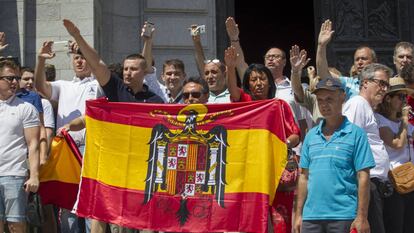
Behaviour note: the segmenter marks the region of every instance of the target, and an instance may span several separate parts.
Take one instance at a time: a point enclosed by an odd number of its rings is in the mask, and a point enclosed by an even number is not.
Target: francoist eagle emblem
[[[225,178],[226,172],[226,148],[229,146],[227,140],[227,131],[225,127],[220,125],[215,126],[208,131],[197,130],[197,126],[206,124],[211,122],[221,115],[232,115],[230,111],[219,112],[211,115],[206,119],[207,107],[200,104],[196,104],[187,106],[181,110],[176,118],[161,110],[157,110],[151,113],[153,115],[158,114],[165,115],[165,118],[168,123],[180,127],[173,132],[163,124],[157,124],[153,129],[149,143],[150,148],[149,152],[145,191],[144,204],[148,203],[151,199],[156,191],[160,189],[173,196],[178,195],[181,197],[180,202],[180,207],[176,214],[180,225],[184,225],[190,215],[186,203],[188,197],[208,195],[213,194],[216,202],[220,207],[224,208],[224,197],[226,182]]]

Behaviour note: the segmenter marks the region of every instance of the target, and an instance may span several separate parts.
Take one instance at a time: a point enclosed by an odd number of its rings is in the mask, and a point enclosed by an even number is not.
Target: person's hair
[[[131,54],[126,57],[123,62],[125,62],[125,60],[141,60],[140,64],[142,69],[143,68],[146,69],[147,65],[145,58],[145,57],[140,54],[136,53],[137,54]]]
[[[284,50],[280,48],[275,46],[273,46],[269,47],[266,51],[265,56],[267,52],[272,49],[277,49],[281,51],[283,59],[286,59],[286,54]]]
[[[391,103],[387,102],[386,99],[388,96],[391,97],[395,96],[396,93],[399,93],[397,92],[390,92],[392,93],[387,93],[384,97],[382,102],[376,108],[376,112],[387,118],[389,118],[391,115],[391,110],[392,108]],[[397,112],[397,118],[398,118],[402,117],[402,108],[401,111]]]
[[[34,75],[34,69],[30,67],[21,67],[20,70],[20,71],[23,76],[24,71],[25,72],[33,73]]]
[[[0,61],[0,72],[3,72],[5,68],[10,68],[16,71],[19,71],[19,66],[12,60],[7,59],[5,60]]]
[[[216,65],[220,70],[223,73],[227,72],[226,71],[226,65],[224,63],[217,59],[212,59],[214,60],[206,60],[204,66],[206,66],[208,64],[212,63]]]
[[[393,55],[395,58],[398,49],[400,48],[407,49],[411,49],[412,52],[414,52],[414,45],[412,43],[403,41],[404,42],[400,42],[395,45],[394,50],[394,55]]]
[[[401,69],[400,77],[404,79],[405,83],[408,85],[410,85],[414,83],[414,67],[411,63],[407,63],[409,64],[403,66],[402,71]]]
[[[254,98],[254,96],[251,91],[250,89],[249,80],[252,73],[252,72],[256,72],[261,74],[265,74],[267,77],[269,85],[269,89],[267,99],[271,99],[275,97],[276,89],[276,85],[275,85],[271,71],[265,66],[262,64],[260,64],[252,63],[246,70],[243,77],[243,91],[248,94],[253,98]]]
[[[185,79],[183,83],[183,88],[186,84],[190,83],[194,83],[199,84],[202,88],[202,92],[203,94],[207,94],[209,93],[209,89],[208,84],[203,78],[197,77],[189,77]]]
[[[172,66],[176,69],[178,69],[182,70],[183,73],[185,73],[185,66],[182,60],[178,59],[169,59],[164,62],[163,67],[162,73],[164,73],[166,67],[168,66]]]
[[[54,65],[52,64],[46,64],[45,67],[46,80],[50,82],[51,81],[55,81],[56,77],[56,70]]]
[[[389,67],[388,67],[382,64],[377,63],[373,63],[364,67],[359,75],[360,86],[360,90],[363,85],[363,82],[366,80],[372,80],[375,76],[375,72],[378,71],[384,71],[390,79],[391,76],[392,78],[393,72]]]
[[[369,50],[371,54],[372,61],[373,63],[377,63],[377,58],[375,50],[370,47],[366,45],[360,45],[362,46],[357,47],[354,54],[359,50],[365,49],[365,48]]]
[[[121,65],[118,61],[118,63],[112,63],[108,65],[108,69],[113,73],[115,73],[118,77],[122,79],[123,77],[123,68],[122,63]]]

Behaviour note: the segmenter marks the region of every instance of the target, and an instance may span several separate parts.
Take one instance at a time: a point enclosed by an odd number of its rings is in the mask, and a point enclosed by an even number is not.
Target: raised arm
[[[358,171],[357,175],[358,179],[358,200],[357,215],[352,224],[351,225],[351,229],[356,229],[358,233],[369,233],[370,231],[370,227],[367,219],[368,215],[368,210],[370,195],[370,180],[369,169],[367,168],[362,170]]]
[[[193,42],[195,55],[195,59],[200,77],[204,78],[204,66],[205,56],[203,48],[201,42],[201,37],[199,33],[196,33],[198,25],[194,24],[195,25],[191,25],[190,31],[191,29],[191,34]]]
[[[100,85],[100,86],[104,86],[108,83],[111,74],[105,63],[101,60],[99,55],[94,48],[89,45],[81,35],[79,30],[74,23],[67,19],[64,19],[63,22],[64,25],[69,34],[74,38],[79,48],[86,60]]]
[[[1,53],[8,45],[6,42],[6,34],[4,32],[0,32],[0,55]]]
[[[153,62],[152,45],[153,47],[153,36],[155,29],[154,27],[149,27],[150,23],[149,23],[146,21],[143,26],[140,35],[144,42],[143,47],[142,54],[144,57],[147,64],[147,67],[146,72],[149,73],[153,73],[154,71],[152,64]],[[150,31],[147,35],[145,32],[149,30]]]
[[[318,38],[318,44],[316,58],[316,65],[317,73],[320,77],[322,79],[329,77],[328,65],[327,58],[326,54],[327,46],[331,39],[334,32],[333,30],[332,32],[332,23],[329,19],[322,23],[320,31]]]
[[[52,88],[50,83],[46,81],[45,66],[46,59],[51,59],[56,56],[55,55],[55,54],[52,50],[53,41],[45,41],[42,45],[38,53],[34,76],[35,74],[35,86],[38,92],[39,92],[45,97],[48,99],[51,99],[52,93]]]
[[[237,65],[236,67],[239,76],[241,80],[248,66],[245,60],[244,54],[239,40],[239,29],[233,17],[228,17],[225,23],[226,25],[227,34],[228,34],[231,44],[236,50],[237,56]]]
[[[290,51],[290,61],[292,70],[291,71],[291,84],[296,98],[298,102],[303,102],[304,100],[304,92],[303,88],[301,84],[301,76],[303,68],[307,65],[311,58],[307,58],[307,54],[306,50],[300,50],[299,46],[296,45],[292,46],[292,47]]]
[[[235,47],[231,46],[225,50],[225,56],[224,56],[227,72],[226,70],[227,79],[227,83],[228,89],[230,93],[230,97],[232,101],[236,102],[240,100],[240,90],[237,85],[237,78],[235,70],[237,61],[237,57],[238,55],[236,51]]]

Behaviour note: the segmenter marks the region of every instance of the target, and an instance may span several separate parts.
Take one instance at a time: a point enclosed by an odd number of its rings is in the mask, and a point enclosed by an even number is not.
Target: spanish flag
[[[76,202],[80,179],[81,169],[81,163],[82,157],[74,141],[66,131],[62,131],[63,137],[55,137],[52,142],[51,149],[51,153],[47,163],[40,168],[39,177],[40,181],[39,192],[41,196],[43,204],[52,204],[71,210]]]
[[[269,207],[273,201],[279,180],[286,163],[287,148],[285,142],[285,112],[279,100],[272,100],[241,103],[206,105],[199,104],[187,105],[170,105],[127,103],[114,103],[101,99],[87,102],[86,117],[87,132],[86,147],[77,210],[79,216],[97,219],[131,228],[173,232],[223,232],[232,231],[255,232],[266,232],[268,223]]]

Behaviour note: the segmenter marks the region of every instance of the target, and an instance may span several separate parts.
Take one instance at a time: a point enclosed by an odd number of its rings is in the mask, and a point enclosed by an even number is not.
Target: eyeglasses
[[[183,92],[182,94],[184,98],[185,99],[189,99],[190,95],[194,98],[200,98],[202,94],[201,92]]]
[[[266,60],[275,59],[282,59],[284,58],[283,55],[277,54],[267,54],[269,55],[265,55],[264,57]]]
[[[5,80],[9,82],[13,82],[13,80],[19,81],[21,78],[20,76],[2,76],[1,75],[0,80]]]
[[[393,97],[398,96],[398,97],[401,101],[405,101],[407,97],[407,95],[403,93],[399,93],[397,94],[393,94],[389,96]]]
[[[218,59],[213,59],[209,60],[205,60],[204,62],[205,64],[212,63],[220,63],[220,60]]]
[[[382,88],[384,88],[388,89],[390,86],[389,82],[383,80],[372,78],[373,79],[368,79],[373,82],[374,82]]]

